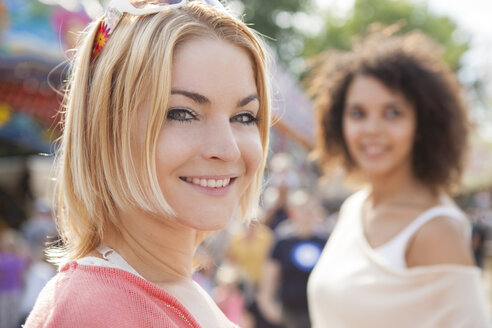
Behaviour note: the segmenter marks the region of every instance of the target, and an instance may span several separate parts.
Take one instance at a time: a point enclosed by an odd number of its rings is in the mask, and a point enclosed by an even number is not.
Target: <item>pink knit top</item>
[[[174,297],[155,285],[133,274],[121,269],[108,267],[84,265],[74,262],[70,262],[62,267],[59,273],[48,283],[40,294],[34,308],[26,321],[25,328],[40,327],[150,327],[170,328],[179,327],[201,327],[185,307]]]

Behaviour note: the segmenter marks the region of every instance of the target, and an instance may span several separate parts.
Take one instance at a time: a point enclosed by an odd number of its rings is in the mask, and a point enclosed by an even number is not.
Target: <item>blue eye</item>
[[[244,112],[234,116],[231,119],[232,122],[236,122],[247,125],[253,124],[257,124],[259,120],[259,119],[252,114],[248,112]]]
[[[196,118],[196,114],[195,114],[190,110],[182,108],[175,108],[173,109],[169,109],[167,115],[167,120],[171,120],[183,122],[189,122],[194,119]]]

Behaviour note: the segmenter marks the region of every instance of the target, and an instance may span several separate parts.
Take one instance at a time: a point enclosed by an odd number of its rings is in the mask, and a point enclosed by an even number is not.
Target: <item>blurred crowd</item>
[[[46,260],[45,247],[52,241],[56,240],[56,228],[52,217],[51,208],[45,200],[40,199],[35,201],[33,215],[17,230],[10,228],[6,228],[0,231],[0,328],[7,328],[20,327],[31,310],[39,293],[44,286],[56,273],[56,268]]]
[[[207,290],[230,320],[245,328],[282,327],[310,327],[306,291],[307,280],[336,222],[337,208],[328,205],[324,196],[317,190],[301,183],[293,159],[283,152],[273,157],[270,163],[270,172],[262,209],[257,218],[248,225],[233,220],[225,231],[211,235],[206,243],[200,247],[196,255],[197,269],[193,279]],[[48,262],[44,251],[56,238],[56,228],[49,203],[42,198],[34,201],[31,217],[21,225],[20,229],[5,228],[1,230],[0,239],[0,328],[21,327],[33,306],[39,292],[56,272],[56,267]],[[487,233],[492,227],[492,211],[489,191],[483,191],[458,200],[472,221],[473,231],[472,244],[477,265],[486,269]]]

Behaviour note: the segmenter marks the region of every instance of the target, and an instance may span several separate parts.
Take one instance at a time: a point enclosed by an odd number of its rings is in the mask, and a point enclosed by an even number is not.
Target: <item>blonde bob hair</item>
[[[263,148],[263,158],[259,169],[240,201],[238,215],[243,219],[250,220],[256,211],[267,153],[270,121],[270,102],[266,49],[260,38],[242,22],[225,12],[214,9],[200,2],[191,2],[183,7],[164,9],[156,14],[139,17],[128,15],[124,16],[100,54],[91,63],[91,53],[99,21],[93,22],[84,32],[71,66],[70,77],[65,95],[62,125],[63,133],[57,160],[57,222],[63,247],[54,250],[51,254],[60,261],[72,260],[85,256],[99,245],[107,229],[118,229],[117,211],[130,207],[136,207],[152,213],[174,215],[173,211],[164,198],[157,179],[156,170],[156,143],[167,112],[167,103],[170,95],[173,54],[177,46],[188,40],[200,38],[214,38],[226,41],[247,51],[251,59],[260,104],[258,127]],[[134,147],[138,109],[144,102],[150,104],[143,147]],[[197,235],[197,245],[202,241],[204,233]]]

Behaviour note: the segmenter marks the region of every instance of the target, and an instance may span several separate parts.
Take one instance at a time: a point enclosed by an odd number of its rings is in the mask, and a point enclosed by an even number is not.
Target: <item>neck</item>
[[[370,193],[370,197],[371,203],[375,206],[381,203],[394,202],[407,202],[413,199],[418,199],[422,198],[429,199],[435,196],[433,192],[416,178],[410,166],[403,168],[383,176],[369,177]]]
[[[119,218],[118,231],[111,231],[105,236],[104,241],[108,246],[116,250],[135,270],[147,280],[156,284],[166,283],[191,278],[192,272],[192,266],[195,249],[195,241],[196,231],[181,225],[174,219],[150,214],[137,210],[127,210],[120,212]]]

